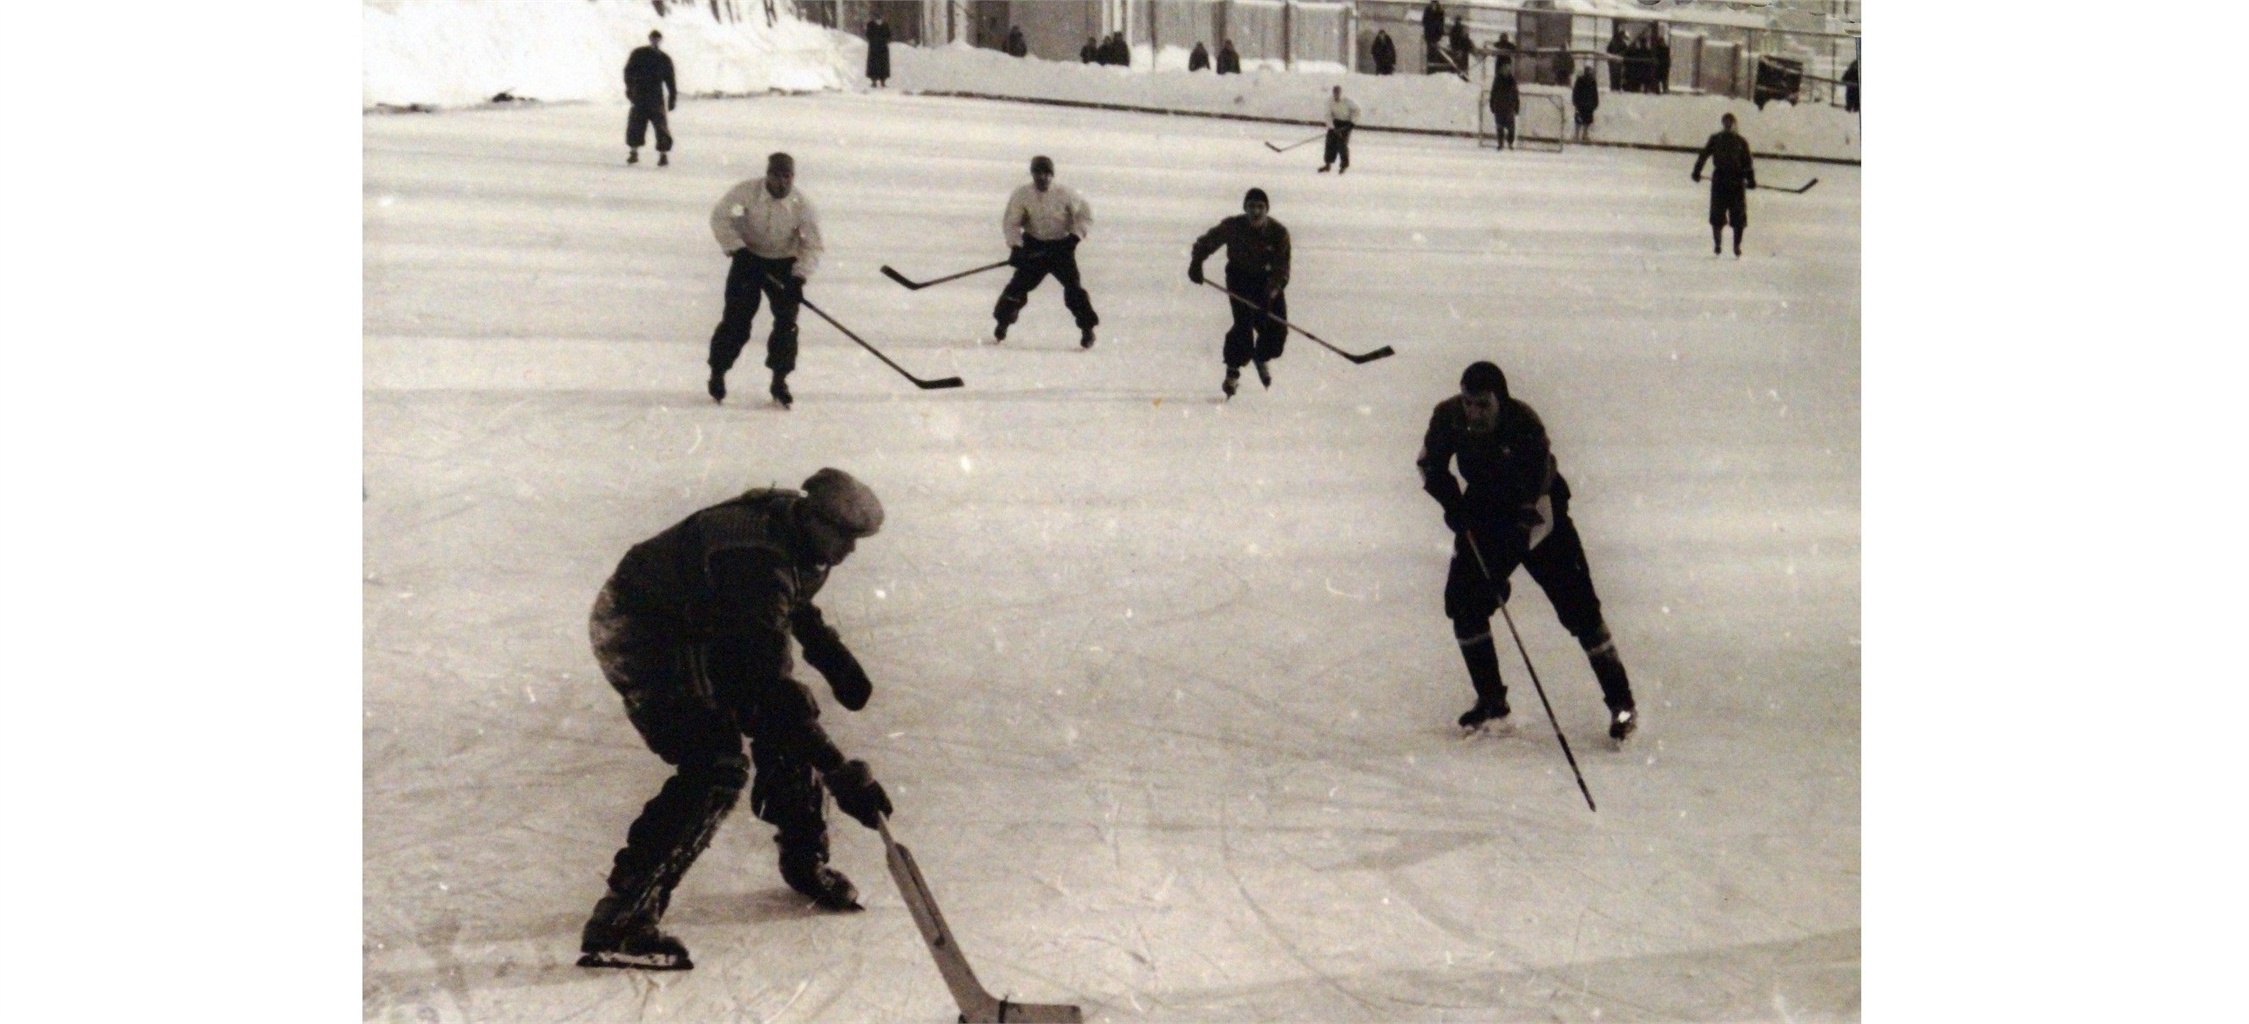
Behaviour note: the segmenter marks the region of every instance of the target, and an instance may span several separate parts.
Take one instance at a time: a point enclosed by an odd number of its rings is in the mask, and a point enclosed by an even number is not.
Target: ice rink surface
[[[889,524],[834,573],[820,603],[877,682],[864,712],[826,705],[825,723],[848,754],[869,759],[967,954],[995,994],[1085,1006],[1089,1020],[1836,1020],[1860,1016],[1860,210],[1858,169],[1762,161],[1764,185],[1821,184],[1805,195],[1752,192],[1748,257],[1713,259],[1691,157],[1638,150],[1498,153],[1457,140],[1360,134],[1348,176],[1316,175],[1317,145],[1276,156],[1258,142],[1302,137],[1298,127],[887,95],[827,95],[683,104],[673,167],[623,166],[623,107],[563,106],[364,119],[364,1015],[375,1020],[951,1021],[956,1013],[866,830],[834,814],[836,866],[858,882],[868,913],[818,915],[778,881],[769,829],[741,806],[674,898],[666,925],[694,950],[696,971],[656,975],[576,969],[576,937],[628,824],[669,770],[642,746],[587,650],[586,610],[624,550],[706,504],[834,464],[862,477],[884,498]],[[1494,359],[1546,422],[1646,726],[1623,752],[1610,750],[1590,669],[1525,574],[1510,608],[1600,809],[1589,813],[1503,628],[1501,661],[1516,707],[1514,736],[1461,739],[1451,723],[1472,696],[1440,603],[1449,539],[1412,466],[1429,411],[1477,358]],[[963,376],[963,389],[920,393],[807,310],[793,412],[763,402],[765,314],[720,406],[701,391],[726,265],[705,224],[712,202],[777,148],[793,152],[829,245],[807,297],[920,376]],[[1188,244],[1261,185],[1296,242],[1291,318],[1343,348],[1400,353],[1361,367],[1294,337],[1271,388],[1217,403],[1225,300],[1184,278]],[[983,345],[1000,272],[910,293],[877,274],[883,263],[926,278],[1003,258],[998,214],[1033,153],[1050,154],[1096,213],[1079,261],[1102,321],[1098,346],[1081,352],[1056,284],[1043,284],[1004,346]]]

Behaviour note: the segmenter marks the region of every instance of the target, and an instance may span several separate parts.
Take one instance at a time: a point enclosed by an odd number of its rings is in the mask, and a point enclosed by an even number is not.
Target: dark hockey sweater
[[[1723,186],[1756,185],[1751,150],[1745,138],[1737,133],[1721,131],[1712,135],[1699,155],[1693,171],[1693,176],[1700,177],[1706,161],[1712,163],[1712,180],[1715,185]]]
[[[1233,275],[1263,276],[1271,288],[1284,288],[1289,280],[1291,253],[1289,233],[1280,222],[1269,217],[1262,228],[1251,225],[1248,215],[1244,214],[1226,218],[1195,241],[1191,253],[1191,261],[1198,265],[1223,246],[1227,251],[1227,274]]]
[[[1417,464],[1423,477],[1425,490],[1448,509],[1459,508],[1474,524],[1520,523],[1522,511],[1534,508],[1542,497],[1551,497],[1556,508],[1567,503],[1567,483],[1559,476],[1543,423],[1527,403],[1503,398],[1493,431],[1479,433],[1469,431],[1461,397],[1456,395],[1438,404],[1432,413]],[[1457,460],[1460,480],[1454,478],[1452,464]],[[1465,493],[1459,481],[1466,480]]]
[[[624,70],[624,80],[628,98],[631,102],[645,106],[663,106],[666,101],[666,89],[675,101],[677,90],[673,64],[669,56],[653,46],[642,46],[632,51]]]

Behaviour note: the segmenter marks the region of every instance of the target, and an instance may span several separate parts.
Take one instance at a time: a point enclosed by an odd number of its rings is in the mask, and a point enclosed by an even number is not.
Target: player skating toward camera
[[[1698,157],[1691,175],[1692,180],[1700,182],[1706,161],[1712,165],[1709,219],[1713,235],[1713,255],[1723,255],[1723,230],[1730,222],[1734,235],[1733,252],[1738,259],[1742,254],[1742,235],[1746,226],[1746,190],[1757,188],[1752,154],[1746,139],[1737,132],[1737,121],[1734,114],[1726,113],[1721,117],[1722,130],[1711,135]]]
[[[768,393],[784,409],[794,402],[785,380],[795,367],[798,350],[798,316],[804,285],[816,268],[823,248],[817,213],[808,197],[794,186],[795,161],[787,152],[770,153],[765,176],[736,183],[714,206],[709,222],[716,241],[732,261],[726,283],[724,313],[710,340],[708,392],[714,401],[723,402],[726,394],[725,377],[749,339],[762,296],[771,298],[773,321],[764,365],[773,373]]]
[[[1285,289],[1289,279],[1291,250],[1287,228],[1269,216],[1270,202],[1262,188],[1250,188],[1243,198],[1243,214],[1226,218],[1196,240],[1192,247],[1188,279],[1197,284],[1204,283],[1203,262],[1220,248],[1228,250],[1224,274],[1233,322],[1225,337],[1223,352],[1226,372],[1221,388],[1229,399],[1238,391],[1240,366],[1254,362],[1262,386],[1271,387],[1270,362],[1282,356],[1287,335]]]
[[[1018,187],[1011,195],[1003,213],[1003,236],[1010,249],[1009,265],[1015,269],[994,307],[994,339],[1003,341],[1029,299],[1028,295],[1051,273],[1063,289],[1064,302],[1080,332],[1080,345],[1091,349],[1099,319],[1082,284],[1075,256],[1078,244],[1089,235],[1092,219],[1089,203],[1073,189],[1055,182],[1054,161],[1041,154],[1030,161],[1031,182]]]
[[[634,821],[582,936],[580,966],[683,970],[693,967],[684,944],[657,927],[672,894],[748,785],[752,812],[776,827],[781,878],[824,910],[858,910],[855,886],[831,867],[823,801],[831,792],[842,811],[874,830],[892,806],[864,761],[847,760],[821,727],[813,694],[793,677],[788,643],[792,634],[846,709],[864,708],[873,688],[862,667],[812,602],[830,572],[883,523],[883,508],[869,488],[841,470],[823,468],[805,481],[803,490],[758,489],[700,511],[629,550],[596,599],[589,627],[596,659],[644,742],[676,771]]]
[[[1570,489],[1558,470],[1543,423],[1529,405],[1509,397],[1505,376],[1494,363],[1479,361],[1462,374],[1460,391],[1434,408],[1417,463],[1427,493],[1437,500],[1456,540],[1443,600],[1477,697],[1474,705],[1458,719],[1464,729],[1475,729],[1511,714],[1491,632],[1491,617],[1510,596],[1508,577],[1520,564],[1543,589],[1563,625],[1585,649],[1610,714],[1609,736],[1620,743],[1637,728],[1638,718],[1628,679],[1603,616],[1580,539],[1569,513]]]

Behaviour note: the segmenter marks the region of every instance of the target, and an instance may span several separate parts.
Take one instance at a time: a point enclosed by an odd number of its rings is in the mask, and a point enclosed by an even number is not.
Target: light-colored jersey
[[[1003,215],[1003,235],[1010,248],[1021,245],[1025,235],[1040,241],[1055,241],[1071,234],[1083,239],[1089,236],[1092,218],[1090,207],[1081,195],[1059,182],[1051,182],[1046,192],[1040,193],[1034,184],[1028,183],[1018,187],[1010,196]]]
[[[757,256],[769,259],[796,258],[795,275],[809,280],[824,250],[816,210],[802,190],[793,187],[787,196],[775,200],[766,189],[763,176],[742,181],[727,192],[711,212],[710,225],[718,244],[728,256],[745,247]]]
[[[1332,99],[1328,105],[1328,117],[1330,126],[1340,123],[1356,123],[1361,113],[1359,106],[1347,97]]]

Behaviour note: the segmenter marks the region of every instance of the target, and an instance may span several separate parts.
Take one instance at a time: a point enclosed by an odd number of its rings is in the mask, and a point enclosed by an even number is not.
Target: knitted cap
[[[884,520],[883,507],[871,489],[844,471],[832,468],[822,468],[804,481],[805,500],[822,516],[853,537],[871,536],[878,532]]]
[[[768,156],[767,167],[768,173],[779,172],[793,174],[795,167],[793,157],[785,152],[774,152]]]
[[[1246,191],[1243,202],[1245,207],[1252,202],[1263,203],[1270,207],[1270,201],[1265,191],[1260,188],[1253,187]]]
[[[1507,381],[1499,367],[1488,361],[1479,361],[1468,365],[1461,378],[1461,387],[1464,392],[1477,394],[1492,393],[1504,398],[1508,395]]]
[[[1032,158],[1030,165],[1030,171],[1034,174],[1043,172],[1049,174],[1055,173],[1054,163],[1048,156],[1040,155]]]

